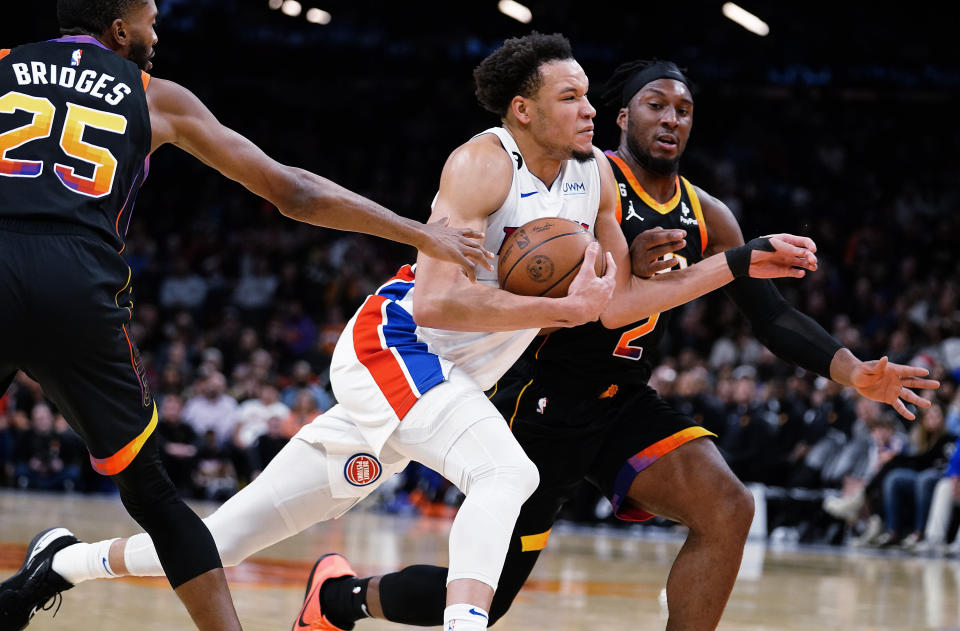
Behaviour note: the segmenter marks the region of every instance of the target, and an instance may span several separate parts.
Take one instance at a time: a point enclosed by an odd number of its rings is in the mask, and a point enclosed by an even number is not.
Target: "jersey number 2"
[[[634,345],[639,339],[647,335],[655,329],[660,315],[659,313],[655,313],[641,324],[626,331],[622,334],[615,349],[612,354],[615,356],[633,360],[639,360],[643,352],[643,347]],[[673,253],[669,253],[664,256],[665,261],[671,258],[679,259],[679,263],[678,267],[682,269],[687,267],[687,260],[684,256]],[[668,270],[664,270],[658,273],[664,273],[675,268],[669,268]]]
[[[69,103],[59,143],[66,155],[94,165],[93,175],[88,178],[76,173],[74,167],[56,163],[53,169],[59,181],[70,190],[89,197],[99,198],[111,194],[118,161],[107,148],[89,144],[83,140],[83,133],[87,126],[118,134],[126,132],[127,119],[120,115]],[[28,95],[18,92],[9,92],[0,98],[0,114],[13,114],[17,109],[34,115],[30,123],[0,134],[0,176],[36,178],[43,172],[44,164],[39,161],[8,159],[7,154],[10,150],[51,135],[56,108],[48,99]]]

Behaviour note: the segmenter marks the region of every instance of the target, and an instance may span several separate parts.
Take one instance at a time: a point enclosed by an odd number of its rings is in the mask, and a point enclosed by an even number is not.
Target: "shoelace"
[[[35,614],[40,611],[47,611],[51,609],[56,605],[56,608],[51,617],[55,617],[59,610],[62,603],[62,597],[61,592],[57,592],[52,596],[42,605],[38,607],[34,607],[31,612],[29,618],[32,619]]]
[[[51,617],[55,617],[59,610],[62,603],[62,597],[61,592],[56,592],[54,596],[53,596],[46,602],[42,608],[42,610],[46,611],[52,609],[56,603],[56,608],[53,613]]]

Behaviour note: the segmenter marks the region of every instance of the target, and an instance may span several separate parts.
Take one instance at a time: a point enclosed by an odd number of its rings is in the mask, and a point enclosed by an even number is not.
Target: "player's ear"
[[[521,96],[516,96],[510,101],[509,111],[513,113],[514,117],[522,124],[529,124],[531,120],[530,111],[530,104],[527,99]]]
[[[618,113],[616,122],[621,131],[626,131],[627,127],[628,117],[628,108],[621,108]]]
[[[124,46],[128,40],[127,28],[124,22],[121,18],[117,18],[109,26],[106,34],[109,40],[111,39],[120,47]]]

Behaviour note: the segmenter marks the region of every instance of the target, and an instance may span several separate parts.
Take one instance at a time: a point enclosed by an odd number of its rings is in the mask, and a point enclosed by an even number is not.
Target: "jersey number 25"
[[[118,114],[96,110],[68,102],[68,108],[59,143],[66,155],[94,165],[92,176],[88,178],[77,174],[74,167],[58,163],[54,164],[54,172],[61,183],[70,190],[89,197],[98,198],[109,195],[112,190],[117,164],[115,156],[106,148],[90,144],[83,140],[84,131],[87,126],[122,135],[126,131],[127,119]],[[0,114],[13,114],[17,109],[34,115],[30,123],[0,134],[0,176],[35,178],[43,172],[44,164],[40,161],[8,159],[7,152],[37,139],[47,138],[51,135],[56,108],[48,99],[15,92],[9,92],[0,98]]]

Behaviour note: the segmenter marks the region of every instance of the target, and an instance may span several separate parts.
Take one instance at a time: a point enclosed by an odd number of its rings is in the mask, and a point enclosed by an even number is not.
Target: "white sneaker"
[[[848,522],[855,522],[865,502],[865,497],[862,490],[846,497],[840,496],[829,496],[824,499],[823,504],[824,511],[838,519],[842,519]]]
[[[856,547],[863,547],[873,545],[885,532],[883,520],[879,515],[871,515],[867,522],[867,526],[861,535],[854,539],[853,544]]]
[[[900,543],[900,548],[906,551],[916,553],[926,551],[922,544],[926,543],[922,540],[922,535],[914,532],[906,536]]]

